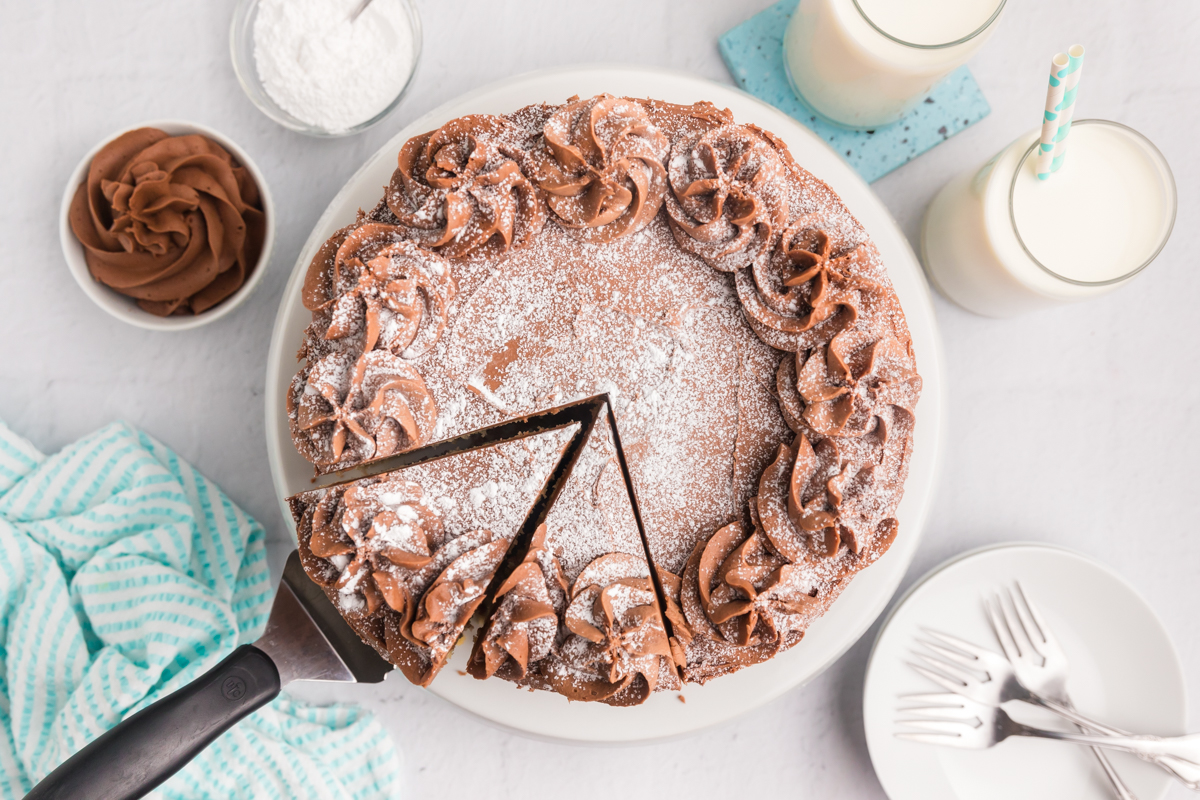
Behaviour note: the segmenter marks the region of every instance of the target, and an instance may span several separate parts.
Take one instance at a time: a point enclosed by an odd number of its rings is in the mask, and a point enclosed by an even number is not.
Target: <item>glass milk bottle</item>
[[[1122,124],[1100,120],[1076,120],[1071,127],[1062,167],[1045,180],[1037,180],[1035,166],[1040,129],[1027,133],[981,167],[951,180],[932,201],[924,218],[921,235],[922,259],[929,277],[942,294],[970,311],[986,316],[1005,317],[1101,295],[1129,281],[1158,255],[1169,237],[1176,214],[1176,190],[1172,174],[1164,157],[1148,139]]]
[[[820,115],[841,126],[858,129],[873,129],[896,121],[926,96],[936,83],[967,61],[989,38],[1004,7],[1006,0],[800,0],[784,35],[784,64],[794,92]]]

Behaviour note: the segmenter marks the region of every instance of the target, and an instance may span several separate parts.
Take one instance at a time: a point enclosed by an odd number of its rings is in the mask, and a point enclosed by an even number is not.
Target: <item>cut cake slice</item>
[[[637,518],[610,421],[607,404],[597,404],[595,421],[584,445],[557,495],[519,564],[495,591],[494,611],[476,643],[468,669],[476,678],[500,677],[525,686],[558,692],[573,700],[598,701],[617,706],[640,704],[655,691],[679,689],[681,684],[669,642]]]
[[[427,686],[444,666],[512,544],[516,540],[581,425],[574,423],[497,444],[490,444],[393,471],[305,492],[288,499],[296,525],[300,556],[308,576],[321,587],[359,636],[403,672],[412,683]]]

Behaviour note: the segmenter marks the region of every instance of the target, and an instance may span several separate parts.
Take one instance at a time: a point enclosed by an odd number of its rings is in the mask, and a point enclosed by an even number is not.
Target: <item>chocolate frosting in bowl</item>
[[[222,146],[199,134],[173,136],[152,127],[126,132],[103,147],[92,160],[85,182],[79,185],[68,210],[71,229],[84,247],[86,262],[94,279],[135,300],[144,311],[160,316],[203,313],[237,292],[257,264],[267,229],[258,187],[247,171]]]

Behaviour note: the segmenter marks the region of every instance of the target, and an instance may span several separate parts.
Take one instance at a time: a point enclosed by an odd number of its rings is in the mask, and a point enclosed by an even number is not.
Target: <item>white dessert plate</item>
[[[918,582],[895,607],[879,633],[868,664],[864,690],[864,722],[868,747],[879,779],[891,800],[1093,800],[1107,800],[1114,796],[1093,755],[1085,747],[1015,736],[985,751],[968,751],[895,739],[900,695],[941,690],[908,667],[923,628],[945,632],[1001,652],[982,607],[982,595],[1019,581],[1060,642],[1071,666],[1068,688],[1076,706],[1090,717],[1133,732],[1163,735],[1183,734],[1186,729],[1185,685],[1179,658],[1160,620],[1132,586],[1112,570],[1075,552],[1045,545],[1017,543],[971,551],[936,568]],[[1163,771],[1130,755],[1110,750],[1111,761],[1139,800],[1161,800],[1173,781]],[[1072,730],[1051,714],[1018,703],[1006,708],[1014,719],[1048,728]]]
[[[836,190],[879,247],[908,319],[924,387],[917,409],[914,448],[904,499],[899,509],[900,534],[887,554],[855,578],[826,616],[814,623],[801,643],[775,659],[701,686],[687,686],[685,704],[673,693],[660,693],[637,708],[613,708],[597,703],[569,703],[565,698],[548,692],[529,693],[503,681],[479,681],[461,674],[469,649],[462,646],[431,687],[433,693],[495,724],[536,737],[594,743],[636,742],[678,736],[734,718],[815,677],[847,650],[882,612],[907,569],[921,536],[933,490],[943,428],[942,355],[930,294],[917,259],[893,218],[865,182],[814,134],[778,110],[736,89],[679,73],[631,67],[593,66],[536,72],[507,79],[462,96],[429,113],[404,128],[363,165],[327,207],[300,254],[280,306],[273,333],[266,375],[266,430],[273,477],[285,519],[292,522],[283,499],[312,485],[313,468],[294,451],[285,414],[285,394],[297,367],[294,355],[310,317],[300,301],[306,267],[322,242],[338,228],[354,220],[357,209],[375,206],[395,167],[397,153],[405,140],[467,113],[506,113],[537,102],[559,103],[576,94],[584,97],[604,92],[686,103],[707,100],[731,110],[740,123],[754,123],[782,137],[799,163]]]

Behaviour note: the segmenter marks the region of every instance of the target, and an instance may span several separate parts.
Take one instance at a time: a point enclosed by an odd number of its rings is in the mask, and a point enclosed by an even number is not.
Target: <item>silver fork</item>
[[[1060,711],[1075,711],[1066,688],[1068,670],[1067,659],[1037,609],[1029,602],[1022,586],[1017,582],[1017,593],[1007,590],[1009,599],[1016,613],[1016,621],[998,596],[993,598],[993,603],[985,603],[990,621],[1005,654],[1012,665],[1019,682],[1044,705],[1053,709],[1058,706]],[[1133,800],[1133,795],[1118,774],[1105,753],[1094,746],[1092,752],[1121,800]],[[1095,729],[1076,720],[1072,720],[1085,734]],[[1004,618],[1002,623],[996,612],[997,607]],[[1040,665],[1034,661],[1035,654],[1041,657]]]
[[[988,606],[988,614],[1002,649],[1012,665],[1018,681],[1035,697],[1037,702],[1074,723],[1085,733],[1098,733],[1111,736],[1130,736],[1129,732],[1107,726],[1078,714],[1067,692],[1066,684],[1069,671],[1067,659],[1040,611],[1029,598],[1020,582],[1015,581],[1017,592],[1006,590],[1012,611],[997,595]],[[1093,752],[1110,778],[1116,774],[1106,756],[1101,750],[1093,747]],[[1186,766],[1173,763],[1170,758],[1151,758],[1166,771],[1178,774],[1177,768]],[[1041,657],[1040,664],[1034,659]]]
[[[939,640],[942,644],[918,640],[938,657],[916,654],[927,666],[910,664],[916,671],[943,688],[985,704],[996,706],[1014,700],[1042,705],[1084,729],[1108,735],[1130,735],[1125,731],[1113,728],[1079,714],[1070,703],[1065,691],[1065,680],[1056,671],[1066,672],[1066,659],[1041,615],[1022,592],[1026,615],[1033,622],[1039,623],[1036,634],[1047,654],[1040,665],[1031,659],[1032,642],[1027,646],[1025,658],[1018,651],[1007,621],[986,602],[986,608],[1003,646],[1006,634],[1010,645],[1005,648],[1012,660],[953,636],[926,629],[926,634]],[[1117,795],[1122,798],[1132,798],[1132,793],[1124,784],[1101,751],[1094,750]],[[1160,766],[1170,772],[1176,771],[1173,760],[1165,757],[1157,760]],[[1049,697],[1039,694],[1038,689],[1047,692]],[[976,673],[986,676],[981,680]]]
[[[946,634],[926,629],[927,634],[952,646],[946,647],[929,641],[919,640],[921,644],[935,653],[938,657],[918,653],[917,657],[928,665],[909,664],[918,673],[947,690],[988,706],[996,707],[1013,700],[1042,705],[1041,698],[1026,688],[1018,678],[1013,664],[1002,656]],[[1092,748],[1116,796],[1122,800],[1136,800],[1136,796],[1123,781],[1102,750]],[[980,671],[986,676],[981,681],[974,671]]]
[[[900,709],[903,714],[913,715],[906,719],[897,720],[897,724],[917,729],[912,731],[897,731],[895,736],[907,740],[970,749],[987,749],[1012,736],[1024,736],[1056,740],[1126,751],[1142,757],[1171,757],[1180,768],[1169,771],[1189,789],[1200,790],[1200,734],[1174,737],[1130,736],[1102,736],[1045,730],[1012,720],[1003,709],[978,702],[959,694],[927,694],[908,696],[910,700],[932,704]]]

